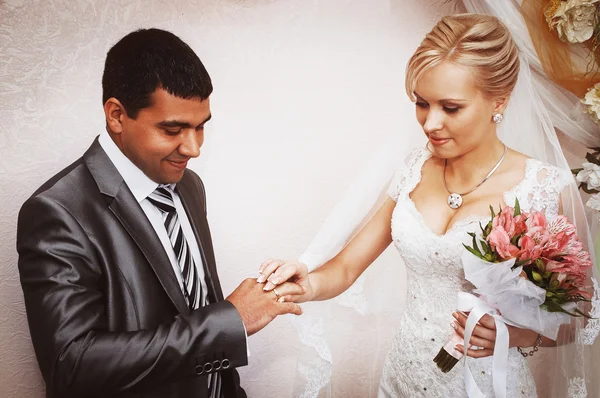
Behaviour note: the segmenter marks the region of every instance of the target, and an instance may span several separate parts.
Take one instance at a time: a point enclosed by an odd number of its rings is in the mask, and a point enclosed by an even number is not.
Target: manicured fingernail
[[[452,316],[456,319],[458,319],[458,313],[457,312],[453,312]]]
[[[261,283],[265,282],[265,277],[264,275],[260,275],[257,279],[257,283]]]
[[[451,322],[450,324],[455,330],[457,327],[455,322]]]
[[[284,298],[285,297],[280,297],[277,301],[281,303],[285,301]]]
[[[263,288],[264,291],[268,291],[271,290],[272,287],[271,286],[268,282]]]
[[[278,277],[272,277],[274,278],[270,278],[270,282],[276,285],[279,284],[280,280],[280,278]]]

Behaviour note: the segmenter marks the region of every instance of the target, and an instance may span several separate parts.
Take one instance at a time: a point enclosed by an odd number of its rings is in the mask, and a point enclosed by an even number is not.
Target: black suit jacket
[[[25,202],[19,214],[17,236],[18,263],[31,335],[37,358],[46,383],[48,397],[125,397],[130,398],[207,397],[207,374],[219,370],[223,379],[223,390],[226,397],[245,397],[235,367],[247,365],[246,336],[240,315],[231,303],[224,301],[218,277],[206,213],[204,186],[196,174],[187,169],[177,188],[199,245],[211,304],[193,311],[189,310],[167,255],[148,218],[96,139],[84,156],[48,181]]]

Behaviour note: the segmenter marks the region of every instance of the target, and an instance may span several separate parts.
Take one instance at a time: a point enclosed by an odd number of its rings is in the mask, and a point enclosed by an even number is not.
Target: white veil
[[[585,114],[578,98],[555,85],[545,76],[516,1],[502,0],[463,0],[468,12],[488,14],[498,17],[509,29],[520,50],[521,68],[518,82],[505,113],[505,118],[498,131],[500,138],[509,146],[532,157],[565,170],[569,169],[555,130],[556,127],[571,139],[587,146],[600,146],[598,129]],[[300,335],[301,347],[296,372],[294,396],[303,397],[332,396],[332,376],[335,368],[331,347],[345,339],[349,351],[371,344],[375,358],[356,357],[357,364],[364,372],[338,371],[345,377],[362,377],[361,383],[369,383],[368,396],[375,396],[380,375],[380,340],[397,319],[389,310],[392,306],[382,307],[383,297],[394,290],[387,274],[379,272],[371,275],[373,283],[366,282],[363,275],[347,292],[328,302],[304,304],[305,314],[293,320]],[[312,270],[335,256],[383,202],[384,193],[394,173],[412,148],[403,145],[399,136],[397,143],[387,143],[371,160],[327,219],[310,245],[300,258]],[[577,334],[566,337],[574,341],[557,348],[542,349],[531,364],[535,376],[555,383],[544,383],[550,391],[539,391],[539,397],[597,397],[600,391],[588,374],[591,369],[589,353],[599,350],[597,343],[592,351],[586,347],[600,333],[600,320],[585,321],[578,319],[572,321]],[[562,195],[563,213],[577,225],[580,238],[593,255],[593,241],[581,198],[574,180]],[[596,304],[590,309],[595,317],[600,317],[600,298],[595,294]],[[339,368],[352,369],[352,364],[342,363]],[[593,267],[590,277],[597,277],[597,268]],[[544,367],[535,366],[540,360],[545,361]]]

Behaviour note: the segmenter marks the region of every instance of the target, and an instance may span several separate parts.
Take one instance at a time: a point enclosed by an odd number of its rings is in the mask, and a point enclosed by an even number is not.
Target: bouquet
[[[585,251],[576,234],[576,227],[562,215],[549,222],[540,212],[522,213],[517,199],[514,207],[506,206],[496,215],[491,206],[491,219],[484,228],[481,224],[481,234],[469,233],[472,238],[472,246],[464,245],[467,250],[461,258],[466,279],[474,285],[476,296],[463,292],[459,293],[459,310],[471,312],[468,318],[477,317],[468,321],[465,329],[464,342],[466,348],[475,323],[486,313],[496,318],[497,336],[494,358],[508,355],[508,333],[506,324],[535,331],[551,339],[556,339],[560,325],[569,322],[571,317],[589,317],[576,307],[579,301],[590,301],[591,295],[585,291],[586,272],[592,265],[589,252]],[[449,372],[463,355],[453,348],[457,342],[462,343],[463,339],[455,334],[441,350],[434,360],[443,373]],[[496,363],[494,362],[493,376],[502,378],[502,371],[495,372]],[[465,371],[468,378],[469,371],[467,365]]]

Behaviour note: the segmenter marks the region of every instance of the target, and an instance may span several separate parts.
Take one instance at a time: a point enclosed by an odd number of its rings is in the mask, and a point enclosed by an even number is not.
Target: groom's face
[[[153,93],[151,105],[140,110],[135,119],[129,118],[124,112],[119,118],[119,131],[113,131],[113,136],[117,145],[126,156],[153,181],[162,184],[175,183],[180,182],[189,159],[200,156],[200,149],[204,140],[204,125],[211,118],[209,99],[203,100],[197,98],[183,99],[170,94],[166,91],[159,88]]]

